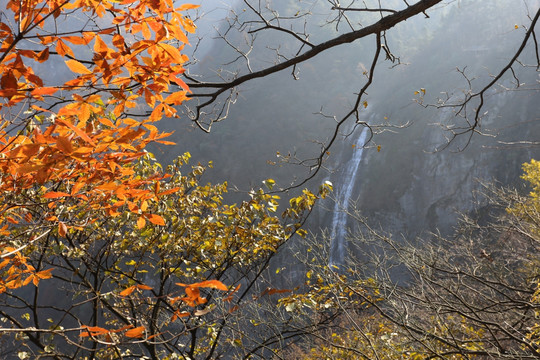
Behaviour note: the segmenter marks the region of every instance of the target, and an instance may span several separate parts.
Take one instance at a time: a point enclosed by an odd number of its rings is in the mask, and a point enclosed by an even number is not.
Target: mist
[[[361,119],[372,125],[386,125],[366,143],[357,143],[364,126],[348,126],[331,149],[323,171],[307,185],[315,188],[325,179],[330,179],[337,188],[345,182],[354,181],[353,200],[376,224],[393,232],[416,234],[441,228],[449,233],[457,218],[456,211],[470,211],[478,206],[473,203],[473,192],[479,188],[478,180],[499,182],[506,185],[519,185],[520,165],[540,153],[537,148],[503,145],[514,141],[534,141],[538,130],[537,88],[526,91],[506,91],[503,87],[513,88],[511,76],[506,76],[501,85],[490,91],[485,107],[486,115],[480,134],[456,139],[446,148],[448,133],[442,126],[458,126],[461,120],[454,112],[424,106],[437,103],[438,97],[459,98],[468,88],[467,80],[456,68],[471,78],[474,89],[483,87],[505,63],[519,44],[524,33],[513,26],[527,22],[527,11],[533,12],[539,5],[539,1],[490,3],[461,1],[442,5],[428,12],[429,18],[417,17],[400,24],[388,34],[388,43],[399,62],[380,61],[366,99],[367,107],[361,109]],[[366,39],[326,52],[296,68],[296,78],[288,71],[251,81],[238,88],[236,101],[231,107],[227,119],[213,125],[210,134],[203,133],[187,120],[170,120],[162,122],[163,129],[176,131],[171,138],[178,144],[174,147],[160,147],[153,149],[160,160],[167,162],[175,155],[189,150],[195,161],[213,161],[214,166],[205,177],[209,181],[225,181],[242,192],[260,186],[263,179],[272,178],[282,187],[298,183],[310,174],[311,167],[291,164],[316,156],[333,131],[337,119],[351,108],[354,96],[366,78],[364,71],[370,62],[372,39]],[[197,71],[211,78],[218,70],[246,72],[244,61],[222,66],[238,55],[218,38],[208,41],[204,35],[211,31],[207,21],[201,28],[203,47],[199,48]],[[322,40],[347,29],[322,26],[328,19],[329,3],[315,2],[307,6],[313,15],[311,24],[314,38]],[[268,65],[264,58],[277,43],[284,50],[288,46],[279,35],[273,39],[273,33],[261,33],[266,49],[254,48],[250,64],[255,69]],[[361,175],[354,179],[344,177],[344,165],[364,146]],[[535,70],[524,68],[515,69],[524,89],[534,85]],[[328,226],[331,217],[325,209],[313,219],[314,226]],[[282,2],[278,7],[282,16],[304,5]],[[212,20],[232,12],[219,5],[217,11],[205,10]],[[524,57],[533,60],[533,49],[528,48]],[[242,13],[242,7],[230,6],[237,13]],[[422,98],[414,93],[425,88]],[[205,9],[212,9],[213,3],[205,3]]]

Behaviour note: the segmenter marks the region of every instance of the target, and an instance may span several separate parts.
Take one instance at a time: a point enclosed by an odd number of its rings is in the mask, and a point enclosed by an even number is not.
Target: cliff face
[[[342,182],[355,181],[353,200],[357,200],[356,207],[371,224],[397,236],[413,237],[431,232],[451,233],[460,213],[466,213],[482,207],[481,182],[520,187],[524,186],[520,179],[522,163],[540,157],[540,146],[528,145],[539,140],[540,131],[537,71],[532,67],[514,66],[520,85],[508,74],[486,94],[479,131],[483,134],[462,135],[445,147],[451,134],[446,128],[458,128],[466,125],[466,121],[451,108],[437,109],[433,107],[425,108],[415,103],[436,104],[439,97],[458,101],[466,93],[479,91],[506,65],[523,38],[523,31],[513,31],[512,23],[519,24],[526,22],[521,16],[527,12],[502,2],[471,2],[450,9],[433,24],[427,24],[428,28],[420,41],[404,27],[403,32],[398,31],[390,44],[400,45],[406,65],[391,69],[379,68],[376,74],[376,84],[371,90],[367,99],[370,105],[362,119],[371,124],[388,122],[394,124],[412,124],[407,127],[386,132],[375,136],[373,145],[364,152],[358,179],[343,179],[343,168],[354,155],[354,140],[345,139],[335,174],[330,176],[339,192]],[[535,63],[533,46],[529,46],[522,55],[524,63]],[[540,5],[540,1],[531,1],[528,5],[533,12]],[[323,223],[332,224],[333,215],[327,214]],[[414,48],[407,46],[406,38],[420,46]],[[421,88],[426,90],[425,96],[413,94]],[[467,109],[471,112],[479,103],[472,102]],[[348,226],[354,228],[355,224],[349,221]]]
[[[487,114],[483,121],[481,130],[486,129],[487,135],[475,134],[467,146],[468,136],[464,135],[444,150],[432,151],[446,142],[445,133],[439,126],[428,126],[428,122],[443,123],[454,121],[454,114],[450,111],[430,112],[434,120],[416,124],[397,135],[383,136],[381,151],[366,151],[361,164],[362,178],[356,180],[357,208],[375,224],[392,233],[414,236],[423,232],[438,231],[448,234],[456,223],[459,212],[467,212],[482,206],[482,196],[478,194],[482,182],[490,182],[508,186],[524,187],[520,179],[522,163],[540,157],[540,148],[516,143],[517,142],[537,141],[540,128],[538,117],[540,110],[536,93],[503,92],[491,94],[486,104]]]

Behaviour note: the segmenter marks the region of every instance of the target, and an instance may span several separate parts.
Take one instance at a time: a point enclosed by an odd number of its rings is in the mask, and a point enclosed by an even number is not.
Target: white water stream
[[[339,185],[335,193],[335,202],[333,211],[333,215],[331,223],[331,242],[329,263],[330,267],[342,265],[345,260],[347,244],[346,245],[347,223],[348,216],[347,212],[354,187],[357,181],[357,176],[360,166],[366,137],[368,133],[368,128],[364,128],[359,136],[357,140],[357,146],[352,158],[348,161],[340,179],[341,181],[337,182]]]

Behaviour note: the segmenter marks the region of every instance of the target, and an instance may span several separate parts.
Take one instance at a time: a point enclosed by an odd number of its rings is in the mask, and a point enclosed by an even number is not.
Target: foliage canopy
[[[165,171],[144,148],[151,142],[170,144],[154,124],[164,116],[174,117],[189,91],[181,77],[187,57],[181,53],[195,27],[185,12],[198,6],[167,1],[9,1],[0,19],[0,117],[0,256],[3,334],[15,334],[15,338],[4,338],[7,353],[18,352],[18,357],[93,358],[190,356],[222,353],[219,335],[206,337],[206,331],[220,333],[227,318],[232,317],[279,247],[300,230],[305,212],[309,212],[317,196],[306,190],[293,200],[281,218],[276,217],[278,196],[253,190],[250,200],[238,205],[224,205],[221,200],[227,185],[198,185],[204,168],[198,164],[185,174],[180,169],[191,157],[186,153]],[[51,64],[62,67],[48,75]],[[41,285],[42,279],[50,283],[45,287]]]
[[[295,57],[269,67],[216,82],[201,82],[184,73],[188,57],[182,52],[196,26],[186,13],[197,6],[150,0],[9,0],[0,19],[0,300],[2,355],[23,358],[87,359],[152,358],[286,357],[291,343],[299,342],[306,358],[469,358],[477,356],[538,357],[538,262],[534,255],[538,245],[539,162],[526,164],[524,177],[534,189],[528,198],[511,205],[507,213],[516,228],[496,227],[522,248],[533,249],[530,269],[521,258],[512,262],[468,246],[465,253],[448,253],[430,245],[421,252],[370,231],[383,254],[395,252],[388,262],[380,262],[378,251],[368,255],[388,267],[381,272],[354,264],[345,269],[329,268],[319,243],[303,248],[307,280],[292,289],[278,289],[267,279],[273,257],[295,234],[305,236],[304,223],[317,198],[326,196],[332,185],[325,184],[317,195],[307,190],[290,200],[289,207],[278,216],[278,196],[259,189],[250,191],[248,199],[238,204],[226,204],[223,199],[228,184],[201,184],[204,167],[200,163],[188,168],[189,152],[181,156],[166,170],[145,150],[149,143],[171,144],[155,123],[164,117],[179,117],[177,107],[191,98],[205,99],[195,105],[194,120],[201,128],[200,115],[224,93],[228,99],[213,114],[221,115],[233,100],[236,85],[289,68],[333,47],[374,34],[375,53],[352,109],[339,120],[332,138],[312,164],[318,170],[341,125],[351,118],[360,123],[359,110],[368,106],[364,98],[382,53],[394,62],[384,33],[395,25],[438,4],[442,0],[422,0],[401,10],[335,8],[342,20],[348,11],[378,12],[381,17],[368,26],[348,32],[317,45],[305,34],[278,26],[264,17],[272,10],[249,7],[259,17],[250,33],[271,29],[283,32],[299,41],[300,49]],[[485,91],[512,67],[533,33],[539,12],[527,30],[520,50],[489,86],[467,96],[458,107],[477,100],[482,105]],[[386,270],[401,265],[419,282],[405,288],[393,283]],[[474,132],[480,121],[477,109],[468,126],[455,134]],[[271,190],[275,182],[269,178],[264,184]],[[462,288],[476,290],[474,298]],[[453,263],[456,257],[463,261],[459,267]],[[510,269],[514,272],[501,274],[500,269]]]

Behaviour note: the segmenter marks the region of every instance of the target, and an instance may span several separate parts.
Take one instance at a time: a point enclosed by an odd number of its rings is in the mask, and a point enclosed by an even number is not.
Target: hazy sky
[[[212,42],[211,39],[216,35],[215,30],[219,25],[220,21],[224,19],[231,10],[240,0],[195,0],[189,2],[201,6],[197,10],[198,16],[202,17],[196,21],[197,29],[197,37],[205,40],[200,43],[198,50],[198,58],[203,58],[211,47]]]

